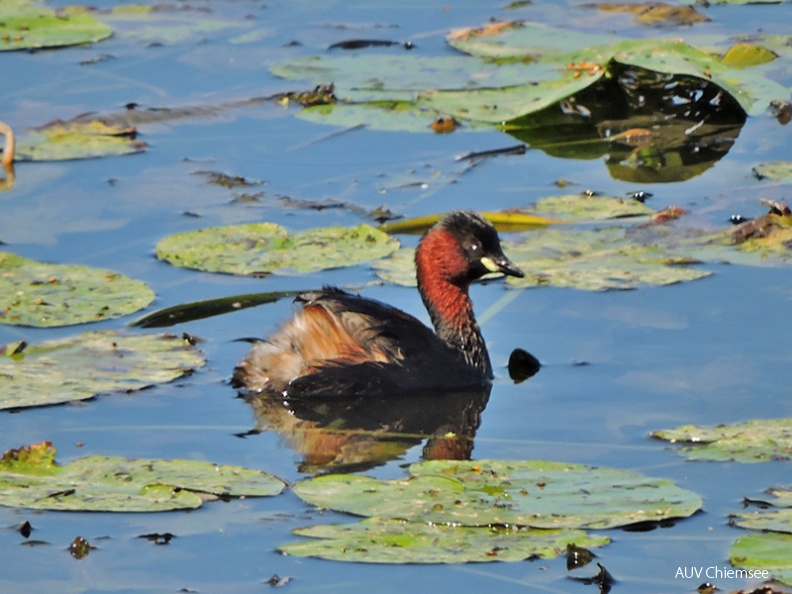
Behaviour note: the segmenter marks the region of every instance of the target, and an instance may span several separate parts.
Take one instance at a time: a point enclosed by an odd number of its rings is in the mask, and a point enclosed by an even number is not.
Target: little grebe
[[[455,211],[446,215],[423,236],[415,253],[418,288],[437,334],[409,314],[385,304],[331,287],[299,294],[295,300],[303,307],[274,334],[265,340],[256,340],[246,357],[234,370],[232,386],[254,392],[264,392],[286,396],[300,396],[381,394],[433,389],[447,390],[486,384],[492,377],[492,368],[486,346],[475,318],[468,292],[469,284],[488,273],[497,272],[518,277],[525,276],[503,253],[497,233],[491,224],[473,211]]]

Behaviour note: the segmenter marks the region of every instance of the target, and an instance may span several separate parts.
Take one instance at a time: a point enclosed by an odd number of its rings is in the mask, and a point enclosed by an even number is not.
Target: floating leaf
[[[775,532],[750,534],[739,538],[732,546],[729,552],[730,560],[734,566],[754,571],[752,577],[767,579],[767,573],[762,575],[761,570],[767,570],[772,579],[792,586],[792,556],[790,552],[792,548],[792,535]]]
[[[657,211],[637,200],[603,196],[592,196],[584,194],[570,194],[572,195],[554,196],[540,199],[532,210],[545,216],[572,221],[582,221],[603,220],[652,215]]]
[[[327,269],[351,266],[386,256],[398,249],[398,241],[389,237],[386,233],[367,225],[350,228],[340,227],[330,227],[292,233],[273,223],[256,223],[251,224],[210,228],[172,235],[160,241],[156,247],[157,257],[177,266],[213,272],[252,275],[261,275],[285,271],[312,272]]]
[[[24,508],[75,511],[146,512],[198,508],[205,499],[201,494],[229,497],[254,496],[269,496],[279,494],[285,485],[282,481],[264,472],[235,466],[216,465],[208,462],[185,460],[127,459],[118,457],[92,456],[81,458],[62,466],[54,464],[55,449],[47,441],[30,447],[7,451],[0,461],[0,505]]]
[[[778,57],[775,53],[759,45],[741,42],[732,45],[722,58],[723,63],[735,68],[745,68],[770,62],[774,60]]]
[[[508,285],[513,287],[548,286],[593,290],[631,289],[649,285],[665,285],[699,279],[711,275],[709,271],[692,268],[686,265],[695,262],[689,258],[681,257],[659,244],[642,244],[633,239],[628,229],[618,227],[612,227],[596,230],[569,230],[543,229],[524,234],[521,242],[504,242],[504,250],[515,264],[523,269],[526,275],[523,279],[508,278]]]
[[[364,516],[392,518],[427,523],[472,526],[511,525],[548,529],[563,528],[609,528],[642,522],[689,516],[701,507],[701,497],[664,479],[654,479],[626,470],[542,461],[500,461],[483,460],[475,462],[433,461],[411,465],[412,478],[386,481],[353,475],[329,475],[298,483],[293,489],[302,498],[313,505]]]
[[[112,331],[99,331],[80,334],[74,337],[47,341],[24,348],[17,344],[8,344],[0,348],[0,409],[47,405],[86,399],[105,392],[139,390],[157,383],[167,382],[189,373],[204,364],[204,356],[185,341],[172,335],[125,335]]]
[[[57,12],[33,1],[25,0],[3,0],[0,4],[0,51],[57,47],[91,43],[110,37],[113,31],[110,27],[98,21],[91,15],[85,12],[70,13],[65,11]]]
[[[96,321],[118,317],[135,312],[150,304],[156,295],[145,283],[108,270],[78,265],[48,264],[34,261],[6,252],[0,252],[0,323],[42,327],[62,326]]]
[[[319,540],[294,543],[278,547],[281,552],[298,556],[311,556],[340,561],[376,563],[453,563],[507,561],[520,561],[534,557],[551,558],[565,553],[568,544],[573,543],[582,547],[599,547],[609,543],[610,539],[603,536],[591,536],[580,530],[541,530],[526,528],[486,527],[481,528],[422,524],[391,519],[371,518],[356,523],[339,525],[321,525],[294,530],[295,534]]]
[[[131,154],[141,152],[147,148],[147,143],[136,139],[136,132],[128,127],[104,122],[98,119],[79,118],[65,122],[59,120],[35,129],[33,133],[20,137],[17,149],[18,160],[47,161],[80,159]]]
[[[777,161],[773,162],[760,164],[754,167],[753,171],[759,179],[769,179],[773,181],[779,181],[787,184],[792,183],[792,161]]]
[[[173,326],[182,323],[202,319],[267,303],[272,303],[282,298],[296,295],[299,291],[280,291],[272,292],[238,295],[187,303],[166,308],[153,312],[133,322],[130,326],[146,328],[159,328]]]
[[[415,250],[412,248],[402,248],[387,257],[377,261],[372,264],[372,268],[375,272],[378,278],[391,283],[403,286],[413,287],[417,285],[415,261]]]
[[[772,460],[792,460],[792,418],[779,419],[753,420],[739,423],[705,427],[686,425],[673,430],[662,430],[653,432],[652,436],[669,442],[682,444],[681,454],[691,460],[704,460],[748,462],[760,462]]]
[[[593,4],[593,7],[603,11],[628,12],[635,15],[635,20],[639,25],[658,26],[674,26],[691,25],[698,22],[706,22],[711,20],[699,12],[692,6],[676,6],[660,2],[629,2],[620,4],[606,3]]]
[[[489,221],[500,231],[506,231],[532,229],[560,222],[544,216],[523,212],[509,211],[511,212],[480,212],[479,214]],[[443,214],[432,214],[389,222],[381,225],[380,229],[392,234],[399,233],[422,233],[434,225],[442,218]]]

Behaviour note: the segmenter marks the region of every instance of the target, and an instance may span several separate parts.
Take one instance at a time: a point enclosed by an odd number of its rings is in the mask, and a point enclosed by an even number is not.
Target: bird
[[[304,397],[386,395],[422,391],[449,391],[489,385],[494,376],[487,348],[474,314],[468,288],[471,283],[492,272],[521,278],[525,274],[504,255],[496,228],[479,214],[468,210],[456,210],[446,214],[422,236],[415,253],[417,286],[433,325],[434,331],[411,315],[387,304],[333,287],[299,293],[294,299],[299,306],[292,317],[266,339],[247,339],[252,345],[247,355],[234,369],[230,385],[247,394],[265,393],[289,398]]]

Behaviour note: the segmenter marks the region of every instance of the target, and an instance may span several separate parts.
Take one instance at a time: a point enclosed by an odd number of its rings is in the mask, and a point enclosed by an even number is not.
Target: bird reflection
[[[397,398],[364,396],[348,398],[284,398],[266,394],[240,394],[252,408],[256,417],[256,428],[249,433],[273,431],[281,435],[288,446],[302,457],[299,467],[300,472],[350,472],[368,469],[401,457],[410,449],[423,443],[422,458],[426,460],[441,459],[470,460],[474,445],[474,439],[490,394],[491,385],[466,391],[402,394]]]

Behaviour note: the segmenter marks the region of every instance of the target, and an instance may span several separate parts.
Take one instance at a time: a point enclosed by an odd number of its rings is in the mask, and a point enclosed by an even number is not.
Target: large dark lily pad
[[[762,462],[772,460],[792,460],[792,417],[783,419],[753,420],[744,422],[707,427],[687,425],[671,430],[660,430],[652,433],[652,437],[683,445],[678,453],[692,460],[702,460],[750,462]]]
[[[108,270],[78,265],[53,264],[37,262],[6,252],[0,252],[0,276],[3,280],[0,286],[0,323],[42,327],[62,326],[103,320],[130,314],[147,306],[154,300],[155,294],[145,283]]]
[[[57,13],[39,3],[28,0],[3,0],[0,4],[0,51],[68,46],[95,42],[110,37],[112,30],[109,26],[96,20],[93,16],[85,12],[70,12],[62,11]]]
[[[315,272],[320,270],[350,266],[384,257],[398,249],[399,242],[385,233],[367,225],[350,228],[338,227],[309,230],[290,234],[284,228],[272,223],[255,223],[243,225],[210,228],[176,234],[161,240],[156,247],[157,257],[178,266],[213,272],[248,275],[262,275],[280,272]]]
[[[207,495],[224,496],[267,496],[279,494],[285,485],[281,480],[264,472],[235,466],[216,465],[208,462],[185,460],[130,459],[102,456],[89,456],[61,466],[54,463],[55,450],[49,442],[43,442],[29,447],[7,451],[0,461],[0,505],[25,508],[74,511],[146,512],[196,508],[201,506]]]
[[[126,335],[111,331],[88,332],[68,338],[47,341],[34,345],[10,344],[0,347],[0,409],[47,405],[86,399],[102,393],[121,391],[130,392],[180,377],[203,365],[205,360],[204,355],[185,340],[171,335]]]
[[[347,475],[328,475],[299,483],[293,488],[301,498],[317,506],[364,516],[394,518],[425,523],[471,526],[512,525],[546,529],[567,528],[609,528],[643,522],[690,516],[702,506],[701,497],[664,479],[654,479],[626,470],[542,461],[502,461],[482,460],[477,462],[431,461],[412,465],[410,479],[382,481],[363,476]]]
[[[526,528],[494,527],[469,527],[414,523],[393,519],[370,518],[356,523],[339,525],[320,525],[294,530],[295,534],[315,539],[280,546],[279,550],[290,555],[312,556],[341,561],[375,563],[418,563],[422,564],[509,561],[521,561],[533,557],[552,558],[562,554],[570,542],[582,547],[599,547],[609,543],[610,539],[604,536],[592,536],[580,530],[542,530]]]

